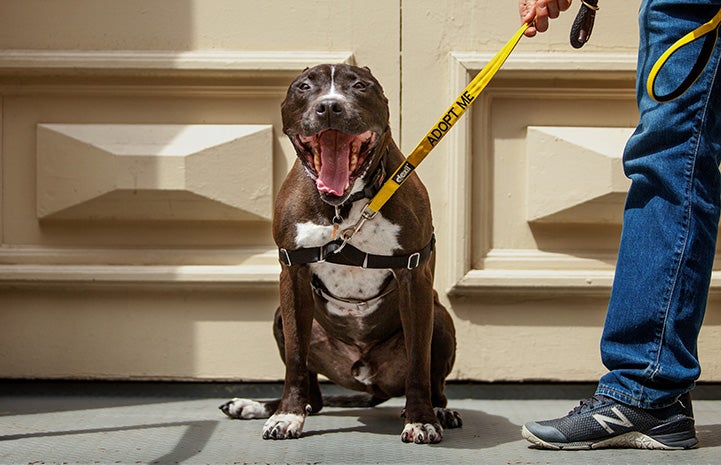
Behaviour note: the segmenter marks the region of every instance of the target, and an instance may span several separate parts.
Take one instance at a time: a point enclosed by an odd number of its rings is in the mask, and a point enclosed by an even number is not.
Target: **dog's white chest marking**
[[[391,274],[391,270],[377,269],[370,269],[327,263],[313,263],[310,268],[331,294],[341,299],[369,300],[379,295]],[[379,212],[373,220],[367,221],[348,243],[367,253],[382,255],[391,255],[400,249],[398,239],[401,227],[385,219]],[[297,247],[317,247],[330,242],[334,227],[330,225],[321,225],[311,222],[297,224],[296,243]],[[366,306],[358,306],[351,304],[339,304],[329,301],[327,307],[330,313],[340,316],[361,317],[372,313],[378,308],[379,302]],[[339,232],[353,226],[359,217],[363,206],[361,202],[356,202],[348,215],[339,226]]]

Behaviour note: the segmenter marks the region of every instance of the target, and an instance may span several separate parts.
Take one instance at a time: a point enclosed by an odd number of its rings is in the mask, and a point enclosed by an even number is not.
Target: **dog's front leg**
[[[443,430],[433,410],[431,399],[430,374],[430,361],[433,324],[433,305],[432,274],[425,267],[409,271],[405,271],[398,277],[401,283],[399,299],[401,320],[403,328],[408,367],[405,387],[406,405],[404,410],[405,426],[401,436],[402,442],[429,443],[441,442]]]
[[[273,415],[266,421],[263,431],[263,439],[288,439],[300,437],[306,416],[311,412],[309,393],[309,374],[307,363],[314,310],[310,282],[309,272],[307,266],[294,266],[292,267],[283,267],[280,277],[280,305],[285,346],[284,351],[284,359],[286,368],[284,390],[279,406]]]

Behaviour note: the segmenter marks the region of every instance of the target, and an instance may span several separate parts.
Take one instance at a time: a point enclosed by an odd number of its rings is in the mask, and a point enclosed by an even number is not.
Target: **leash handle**
[[[573,48],[580,49],[589,40],[593,29],[596,13],[599,9],[598,4],[598,0],[581,0],[581,6],[573,23],[570,34],[570,43]]]
[[[474,78],[426,135],[387,180],[365,208],[364,215],[372,218],[383,206],[423,160],[460,118],[470,106],[495,75],[506,60],[517,44],[530,23],[524,23],[498,53],[494,57]]]
[[[700,76],[706,66],[712,55],[717,41],[721,24],[721,9],[720,9],[713,18],[696,29],[687,34],[677,41],[662,54],[653,66],[647,80],[647,91],[650,97],[654,100],[661,103],[671,101],[677,98],[687,91],[695,82]],[[658,95],[655,91],[655,83],[659,73],[670,57],[681,48],[705,36],[701,51],[694,65],[682,83],[676,89],[665,95]]]

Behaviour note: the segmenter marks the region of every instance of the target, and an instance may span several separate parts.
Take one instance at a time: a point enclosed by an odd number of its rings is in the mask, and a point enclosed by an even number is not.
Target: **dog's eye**
[[[297,89],[301,91],[305,91],[309,90],[311,86],[306,82],[302,82],[298,84],[297,85]]]
[[[365,82],[361,81],[357,81],[357,82],[353,84],[353,88],[360,90],[364,90],[367,88],[367,84]]]

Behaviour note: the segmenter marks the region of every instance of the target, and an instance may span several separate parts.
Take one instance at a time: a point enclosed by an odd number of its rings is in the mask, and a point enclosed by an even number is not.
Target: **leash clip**
[[[374,219],[378,212],[374,211],[369,208],[370,203],[365,205],[358,221],[352,226],[343,230],[341,234],[341,238],[343,241],[341,248],[362,228],[366,221]]]

